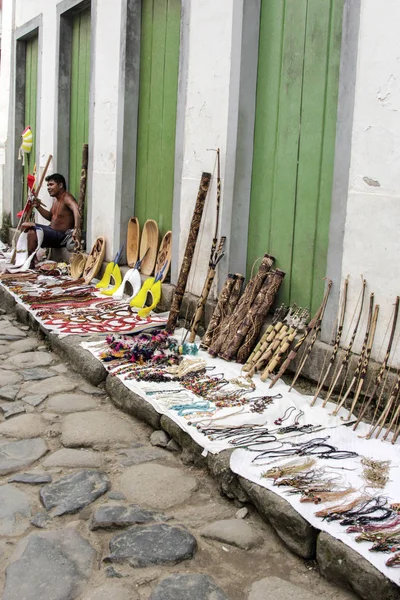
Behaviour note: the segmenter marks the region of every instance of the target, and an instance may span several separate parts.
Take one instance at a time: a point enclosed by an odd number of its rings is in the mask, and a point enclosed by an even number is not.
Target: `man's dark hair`
[[[65,190],[66,188],[66,183],[65,179],[63,175],[58,173],[54,173],[54,174],[46,176],[45,180],[46,182],[51,181],[53,181],[58,184],[62,184]]]

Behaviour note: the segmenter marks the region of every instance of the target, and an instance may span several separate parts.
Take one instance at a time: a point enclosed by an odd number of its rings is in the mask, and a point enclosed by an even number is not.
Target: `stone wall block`
[[[160,415],[152,406],[137,394],[127,388],[120,379],[109,375],[106,380],[106,390],[114,404],[125,412],[134,416],[144,421],[155,429],[160,429]]]
[[[273,492],[242,477],[239,477],[240,484],[246,492],[253,503],[263,517],[269,521],[281,539],[283,540],[293,553],[306,559],[311,559],[315,558],[316,550],[316,543],[318,531],[313,527],[285,500]]]
[[[376,600],[380,599],[391,600],[400,600],[400,587],[397,586],[388,579],[370,563],[359,554],[341,541],[337,539],[325,532],[321,532],[317,541],[317,552],[316,557],[322,575],[327,579],[342,587],[350,588],[364,600]]]
[[[52,334],[48,339],[52,348],[59,354],[68,360],[72,368],[83,375],[90,383],[96,386],[105,380],[107,376],[107,372],[103,364],[88,351],[83,349],[79,344],[86,339],[76,335],[61,337]]]

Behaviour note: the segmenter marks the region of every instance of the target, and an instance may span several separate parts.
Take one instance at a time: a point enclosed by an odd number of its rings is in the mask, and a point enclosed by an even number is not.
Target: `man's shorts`
[[[44,236],[41,246],[45,248],[57,248],[61,247],[66,236],[66,232],[59,231],[54,229],[49,226],[43,225],[36,225],[35,230],[42,229]]]

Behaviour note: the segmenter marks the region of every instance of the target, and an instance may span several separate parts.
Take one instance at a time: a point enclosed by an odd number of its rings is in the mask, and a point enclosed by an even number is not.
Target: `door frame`
[[[87,186],[87,198],[90,198],[90,186],[93,160],[91,154],[93,146],[93,122],[94,104],[93,97],[94,89],[93,72],[96,23],[95,17],[97,0],[63,0],[57,4],[57,37],[56,44],[58,56],[56,63],[56,76],[55,80],[58,84],[56,88],[55,101],[54,152],[53,160],[54,170],[63,174],[68,184],[69,178],[69,151],[70,121],[72,58],[72,30],[74,17],[82,11],[91,7],[91,40],[90,63],[89,104],[89,152]]]
[[[40,126],[41,102],[42,60],[43,36],[42,32],[43,26],[43,16],[41,14],[36,17],[15,30],[14,36],[15,50],[15,74],[14,97],[13,102],[14,124],[11,129],[13,136],[10,145],[13,158],[11,162],[13,171],[10,208],[12,223],[16,224],[16,213],[20,208],[20,201],[23,190],[20,171],[21,167],[21,163],[18,159],[18,151],[22,132],[25,126],[25,90],[26,68],[26,42],[34,37],[38,37],[37,91],[36,110],[36,131],[34,132],[35,140],[35,160],[38,170],[40,165]]]
[[[227,231],[221,232],[229,237],[227,259],[220,264],[218,286],[220,290],[228,273],[238,271],[245,274],[246,267],[252,172],[258,62],[259,29],[261,2],[267,0],[254,0],[250,2],[244,1],[237,15],[238,28],[235,39],[241,40],[240,52],[233,52],[231,69],[237,68],[240,75],[237,81],[231,83],[230,108],[222,222],[226,224]],[[322,329],[322,340],[328,340],[337,314],[339,303],[344,233],[348,192],[351,151],[351,147],[358,49],[358,36],[361,8],[361,0],[344,0],[337,114],[337,123],[331,207],[326,274],[337,284],[331,292]]]

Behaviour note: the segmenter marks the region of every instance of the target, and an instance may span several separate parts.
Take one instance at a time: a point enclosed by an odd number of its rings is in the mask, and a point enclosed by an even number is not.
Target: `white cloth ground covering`
[[[247,479],[272,491],[287,500],[301,516],[317,529],[325,531],[354,549],[365,558],[387,577],[398,585],[399,581],[399,571],[395,568],[386,567],[385,563],[391,554],[368,551],[372,544],[368,542],[356,542],[355,538],[358,534],[346,533],[346,527],[340,525],[338,521],[330,522],[325,521],[315,516],[315,512],[330,505],[340,504],[341,500],[317,505],[313,503],[301,503],[299,495],[287,495],[290,488],[274,487],[271,479],[262,478],[261,474],[273,466],[277,466],[292,461],[295,457],[278,460],[271,457],[265,459],[264,464],[253,464],[254,453],[241,449],[237,449],[232,453],[230,465],[233,472]],[[374,490],[368,488],[368,492],[374,495],[382,494],[388,498],[390,502],[400,502],[400,458],[398,445],[393,446],[389,443],[374,439],[366,440],[358,437],[367,431],[369,427],[360,425],[355,432],[350,428],[344,427],[337,428],[329,431],[330,438],[327,442],[339,448],[357,452],[361,457],[341,460],[318,459],[318,466],[327,466],[332,473],[340,474],[354,488],[362,491],[365,487],[365,482],[361,476],[362,471],[361,456],[371,457],[377,460],[391,460],[390,473],[390,480],[384,490]],[[303,442],[307,439],[315,437],[314,433],[291,441]],[[354,471],[344,471],[337,467],[345,467]],[[353,496],[347,496],[349,500],[359,494],[359,492]],[[267,461],[274,461],[269,467]]]
[[[289,440],[293,442],[303,442],[312,438],[330,436],[327,442],[341,450],[355,451],[361,456],[344,460],[318,459],[317,466],[326,466],[334,474],[340,475],[346,482],[357,490],[365,490],[365,482],[361,476],[362,472],[361,457],[364,456],[380,460],[391,461],[390,480],[384,490],[366,490],[375,495],[384,494],[392,502],[400,502],[400,466],[399,441],[395,445],[375,439],[366,440],[361,438],[369,431],[369,425],[361,423],[355,432],[349,427],[343,427],[348,411],[342,407],[337,416],[330,415],[335,405],[329,402],[324,409],[320,397],[314,406],[310,407],[312,397],[303,395],[294,390],[289,393],[289,387],[281,380],[270,390],[268,382],[261,382],[259,375],[255,375],[256,390],[248,397],[282,394],[282,399],[275,399],[263,414],[251,413],[245,408],[242,412],[233,415],[239,408],[223,408],[209,418],[202,418],[202,424],[212,423],[213,418],[222,416],[227,418],[215,420],[214,424],[228,425],[261,424],[276,430],[275,420],[283,415],[291,405],[305,412],[300,421],[300,425],[309,424],[320,425],[322,430],[311,434],[279,436],[279,440]],[[272,461],[271,467],[295,460],[296,456],[285,458],[268,457],[259,464],[252,463],[256,453],[241,449],[236,449],[231,456],[231,468],[233,472],[276,493],[284,498],[312,525],[319,530],[326,531],[358,552],[394,583],[399,584],[398,569],[386,567],[385,563],[390,554],[369,552],[372,543],[364,542],[358,543],[353,540],[357,534],[350,534],[337,522],[329,523],[315,516],[315,512],[329,504],[300,503],[299,495],[287,495],[288,488],[274,487],[271,479],[261,478],[261,474],[270,468],[267,463]],[[233,447],[226,441],[210,440],[188,423],[188,419],[178,416],[176,411],[170,409],[147,394],[144,388],[149,387],[156,388],[158,384],[128,380],[122,375],[117,375],[127,388],[131,390],[148,402],[161,414],[168,416],[193,438],[204,450],[204,456],[209,452],[216,453]],[[205,359],[208,366],[216,367],[209,374],[223,373],[226,379],[237,378],[241,373],[241,365],[210,357],[206,351],[200,351],[195,357]],[[98,343],[82,342],[82,346],[98,358],[102,349]],[[159,389],[171,389],[171,384],[159,383]],[[184,332],[176,330],[176,338],[182,341]],[[276,446],[276,444],[268,444],[265,449]],[[337,467],[344,467],[354,470],[348,471]],[[341,502],[337,501],[329,503],[333,505]],[[179,389],[179,383],[172,384]],[[179,403],[179,392],[176,397]],[[352,496],[345,497],[350,500]]]
[[[310,398],[299,393],[295,389],[288,393],[288,387],[281,379],[272,389],[268,389],[270,382],[262,382],[259,375],[255,375],[256,390],[245,398],[282,394],[282,398],[273,400],[272,404],[261,414],[253,413],[245,406],[242,411],[240,407],[226,408],[220,409],[209,417],[199,417],[203,425],[211,424],[232,425],[252,424],[263,425],[275,430],[274,421],[283,415],[287,409],[293,406],[298,410],[303,410],[305,414],[301,417],[300,424],[312,424],[325,429],[335,428],[343,424],[341,417],[345,417],[349,411],[342,408],[336,417],[330,414],[336,405],[328,403],[326,408],[321,407],[322,400],[313,407],[308,406]],[[145,390],[149,387],[149,383],[128,379],[122,374],[117,376],[124,384],[128,388],[150,403],[160,414],[164,414],[173,420],[195,440],[207,452],[217,453],[225,449],[232,449],[233,446],[226,441],[210,440],[198,431],[194,426],[188,425],[189,418],[178,416],[176,411],[172,410],[156,400],[153,395],[148,395]],[[241,365],[218,358],[213,358],[205,351],[200,350],[194,358],[200,358],[205,360],[208,366],[215,368],[207,374],[211,375],[223,373],[226,379],[237,378],[241,373]],[[88,350],[97,358],[104,349],[103,342],[83,342],[81,346]],[[161,382],[158,386],[160,390],[172,388],[171,384]],[[175,336],[179,342],[183,338],[182,330],[177,330]],[[177,389],[184,389],[178,383],[174,383]],[[193,401],[200,400],[195,395],[191,394]],[[176,404],[180,403],[178,392],[176,398]],[[315,436],[328,434],[315,432]],[[225,387],[220,391],[227,391],[229,387]],[[291,423],[290,419],[282,425]],[[289,434],[291,440],[294,434]]]

